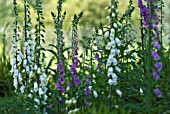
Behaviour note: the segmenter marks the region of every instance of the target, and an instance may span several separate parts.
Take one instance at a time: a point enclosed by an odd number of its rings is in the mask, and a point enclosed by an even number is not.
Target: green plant
[[[5,39],[6,35],[5,34],[6,28],[7,28],[9,24],[6,24],[5,28],[4,28],[2,41],[3,43],[3,52],[1,56],[0,54],[0,97],[8,96],[9,95],[11,90],[12,90],[13,86],[12,87],[13,80],[11,75],[10,72],[11,67],[10,62],[10,57],[7,57],[5,54]]]

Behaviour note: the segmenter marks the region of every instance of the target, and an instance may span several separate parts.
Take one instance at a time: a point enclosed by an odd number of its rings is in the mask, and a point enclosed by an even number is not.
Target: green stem
[[[152,6],[151,8],[152,3],[151,0],[150,1],[148,5],[149,5],[150,14],[149,25],[147,33],[148,33],[148,37],[147,48],[147,55],[146,64],[146,68],[147,72],[146,70],[147,80],[147,106],[148,110],[147,108],[148,114],[150,114],[151,110],[151,96],[150,92],[151,92],[150,80],[151,74],[150,76],[151,66],[151,36],[152,38],[151,33],[151,22],[152,10]]]

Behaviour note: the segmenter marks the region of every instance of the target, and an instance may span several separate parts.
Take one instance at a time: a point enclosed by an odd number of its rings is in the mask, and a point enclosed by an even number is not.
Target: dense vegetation
[[[87,114],[129,114],[133,113],[162,114],[168,114],[170,111],[170,77],[170,44],[168,44],[170,36],[168,28],[165,24],[169,15],[165,15],[165,1],[161,0],[138,0],[137,5],[131,0],[127,1],[123,11],[118,0],[112,0],[105,2],[105,0],[101,0],[98,2],[91,0],[79,2],[76,0],[75,1],[59,0],[57,5],[54,0],[49,1],[54,5],[58,6],[50,12],[45,12],[51,8],[48,4],[48,0],[27,0],[21,1],[17,0],[13,0],[13,3],[4,1],[0,3],[5,5],[7,3],[13,5],[13,10],[8,6],[6,10],[10,9],[8,14],[2,20],[0,25],[4,24],[6,18],[11,15],[9,22],[3,27],[2,36],[2,53],[0,57],[0,112],[4,114],[63,114],[67,113],[70,114],[74,113]],[[69,11],[64,11],[70,6],[64,6],[64,4],[73,4],[73,7],[82,7],[82,9]],[[10,54],[7,55],[8,47],[10,47]],[[11,43],[9,43],[8,37],[11,37]],[[90,29],[86,30],[87,24]]]

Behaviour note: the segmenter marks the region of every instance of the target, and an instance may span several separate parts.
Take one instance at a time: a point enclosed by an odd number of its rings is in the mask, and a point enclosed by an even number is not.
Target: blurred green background
[[[110,0],[97,0],[97,3],[96,0],[65,0],[63,6],[63,10],[67,12],[66,21],[65,19],[64,26],[64,33],[66,38],[69,39],[71,21],[73,17],[73,14],[77,14],[83,10],[84,14],[80,24],[80,32],[79,34],[80,38],[85,35],[87,36],[93,34],[93,28],[99,26],[100,23],[106,24],[106,16],[108,15],[108,11],[105,10],[105,7],[109,6]],[[11,38],[13,17],[13,7],[12,0],[0,0],[0,54],[2,54],[2,45],[3,47],[2,40],[4,28],[7,23],[9,23],[9,25],[5,33],[6,35],[6,53],[9,53],[10,51]],[[56,8],[58,0],[42,0],[45,20],[46,30],[46,41],[46,46],[50,43],[55,42],[54,28],[52,19],[51,12],[57,12]],[[164,10],[165,14],[164,23],[166,30],[167,35],[164,37],[165,45],[169,44],[167,42],[169,37],[170,31],[170,0],[164,0],[165,4]],[[139,10],[137,6],[137,0],[134,0],[135,11],[133,13],[131,24],[132,22],[136,30],[139,30]],[[19,19],[21,30],[24,28],[22,28],[23,18],[24,20],[23,11],[24,13],[23,6],[23,0],[17,0],[18,4],[19,15]],[[35,10],[35,0],[30,0],[31,2],[31,7],[33,27],[34,29],[36,15]],[[120,4],[119,5],[119,10],[123,15],[123,13],[126,9],[128,5],[128,0],[119,0]]]

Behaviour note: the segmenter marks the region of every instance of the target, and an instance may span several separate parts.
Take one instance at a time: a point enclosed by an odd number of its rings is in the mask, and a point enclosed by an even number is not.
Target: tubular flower
[[[17,91],[19,86],[20,88],[20,92],[23,93],[24,93],[25,85],[24,87],[22,76],[20,72],[20,66],[23,60],[23,56],[24,57],[21,51],[19,44],[20,40],[19,35],[19,28],[17,23],[18,19],[17,6],[16,7],[17,3],[16,0],[14,0],[13,5],[14,3],[14,13],[15,17],[14,24],[13,32],[12,47],[11,51],[12,59],[12,63],[11,74],[13,75],[14,81],[14,86],[16,91]]]
[[[159,17],[158,13],[159,9],[158,4],[158,0],[145,0],[149,5],[147,6],[143,5],[142,0],[138,0],[138,6],[140,9],[141,14],[144,18],[144,24],[147,28],[148,26],[151,32],[152,30],[153,43],[153,47],[154,45],[152,52],[153,60],[154,58],[155,62],[154,64],[155,70],[152,74],[155,79],[158,80],[160,76],[159,77],[158,71],[159,73],[162,69],[162,65],[160,61],[160,57],[158,53],[158,50],[160,50],[161,46],[159,43],[159,38],[158,40],[160,32],[158,29],[159,21]],[[154,90],[154,92],[157,96],[158,97],[162,96],[162,93],[158,88]]]

